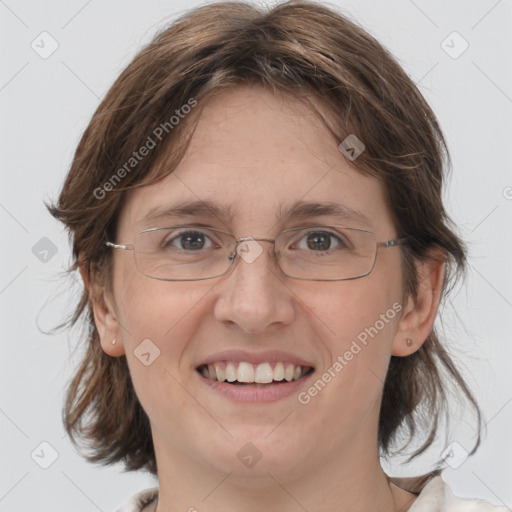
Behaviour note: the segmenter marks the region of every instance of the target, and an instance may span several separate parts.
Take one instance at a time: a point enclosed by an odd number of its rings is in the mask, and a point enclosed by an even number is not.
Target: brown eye
[[[164,248],[170,249],[175,248],[187,251],[197,251],[203,249],[209,240],[211,242],[207,235],[199,231],[186,231],[172,237],[169,237],[163,241],[162,246]],[[205,248],[211,248],[211,246],[209,246]]]
[[[331,241],[332,235],[326,233],[319,232],[313,233],[307,236],[307,245],[309,249],[316,250],[325,251],[330,249],[331,245]]]
[[[328,251],[332,249],[343,249],[347,246],[342,237],[330,232],[324,231],[311,231],[302,235],[299,241],[295,244],[297,249],[306,251],[319,253]]]

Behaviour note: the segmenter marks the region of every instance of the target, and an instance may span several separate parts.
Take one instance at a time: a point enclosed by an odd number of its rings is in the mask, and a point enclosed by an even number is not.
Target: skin
[[[159,472],[159,504],[147,510],[185,511],[195,507],[202,512],[267,511],[406,511],[416,496],[391,485],[379,464],[377,440],[378,418],[383,382],[391,355],[405,357],[419,349],[433,326],[444,277],[442,264],[431,260],[418,265],[420,284],[417,299],[407,298],[401,314],[390,321],[308,405],[299,404],[296,395],[272,403],[238,404],[211,391],[198,377],[195,369],[206,356],[223,349],[239,348],[255,352],[276,347],[313,362],[319,377],[366,327],[371,326],[402,297],[403,282],[400,265],[400,248],[379,249],[374,271],[362,279],[333,282],[299,281],[281,275],[271,256],[272,243],[262,242],[263,253],[251,264],[241,260],[227,275],[205,281],[169,282],[147,278],[137,270],[131,251],[114,251],[113,288],[94,304],[95,320],[104,351],[115,358],[125,353],[138,398],[150,418]],[[279,208],[300,199],[310,201],[334,201],[362,211],[370,218],[370,226],[352,219],[351,226],[373,230],[379,242],[397,237],[381,181],[361,175],[339,151],[337,145],[318,118],[296,99],[276,95],[257,87],[240,86],[211,98],[206,104],[189,148],[175,171],[159,183],[131,191],[119,220],[117,243],[131,243],[142,228],[141,219],[151,208],[184,199],[208,199],[237,210],[232,220],[200,217],[173,220],[204,223],[232,232],[235,236],[274,237],[283,229],[304,225],[295,221],[275,223]],[[134,356],[134,350],[147,337],[160,348],[160,356],[147,367]],[[263,456],[251,469],[241,464],[236,453],[248,442],[252,442]],[[309,218],[319,225],[337,224],[330,217]],[[407,337],[415,341],[410,348],[406,343]]]

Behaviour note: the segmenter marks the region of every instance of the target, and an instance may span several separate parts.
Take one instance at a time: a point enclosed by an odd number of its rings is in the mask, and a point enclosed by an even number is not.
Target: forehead
[[[216,95],[205,102],[187,151],[173,172],[160,182],[133,190],[128,195],[120,220],[120,234],[132,234],[165,221],[167,215],[169,222],[194,219],[189,203],[194,203],[198,220],[205,218],[215,219],[234,232],[238,226],[267,233],[269,228],[280,227],[281,223],[321,216],[328,221],[329,210],[341,220],[352,220],[354,225],[370,228],[377,232],[378,226],[392,226],[382,183],[375,178],[363,175],[340,153],[337,142],[316,114],[302,102],[292,97],[276,95],[262,88],[242,86]]]

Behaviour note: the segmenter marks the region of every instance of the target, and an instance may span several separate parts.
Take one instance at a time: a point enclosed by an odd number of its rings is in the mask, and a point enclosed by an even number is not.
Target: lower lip
[[[230,399],[236,402],[271,402],[286,398],[297,393],[300,388],[306,383],[315,372],[313,371],[306,376],[294,381],[288,381],[273,385],[269,387],[259,388],[240,386],[214,380],[207,378],[198,372],[196,372],[202,381],[214,391],[221,394]]]

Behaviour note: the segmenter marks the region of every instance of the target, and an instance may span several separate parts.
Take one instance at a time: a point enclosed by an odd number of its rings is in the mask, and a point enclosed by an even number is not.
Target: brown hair
[[[416,294],[418,282],[414,263],[428,258],[433,247],[441,248],[449,271],[442,291],[465,271],[466,249],[452,229],[442,202],[442,183],[450,158],[437,118],[415,85],[386,49],[356,24],[335,11],[312,1],[287,1],[266,11],[242,2],[221,2],[190,11],[155,36],[122,72],[96,110],[79,143],[67,178],[56,204],[48,206],[51,214],[65,224],[72,240],[74,261],[70,272],[83,265],[89,276],[94,275],[99,288],[110,289],[111,253],[104,240],[115,240],[117,219],[127,190],[158,180],[173,171],[187,147],[197,116],[191,115],[176,123],[169,121],[185,105],[199,105],[194,115],[211,95],[239,84],[257,85],[307,101],[310,95],[327,106],[332,115],[326,120],[317,112],[338,142],[354,133],[367,147],[354,163],[360,171],[382,179],[399,237],[409,235],[412,241],[403,248],[404,297]],[[149,421],[135,394],[125,356],[113,358],[102,351],[92,312],[93,289],[85,290],[69,323],[74,324],[85,313],[88,327],[86,353],[69,387],[64,412],[64,425],[74,443],[80,438],[89,444],[88,460],[109,463],[123,461],[127,470],[145,469],[157,473]],[[443,385],[451,380],[474,407],[481,425],[481,415],[476,401],[433,329],[420,349],[408,357],[391,357],[383,394],[379,424],[379,445],[383,454],[389,453],[402,428],[408,432],[405,439],[412,440],[420,426],[427,438],[408,460],[417,456],[432,444],[444,413],[448,416],[447,395]],[[135,150],[149,144],[149,139],[156,143],[142,160],[133,161]],[[479,434],[472,453],[481,442]],[[164,154],[166,165],[158,164]]]

